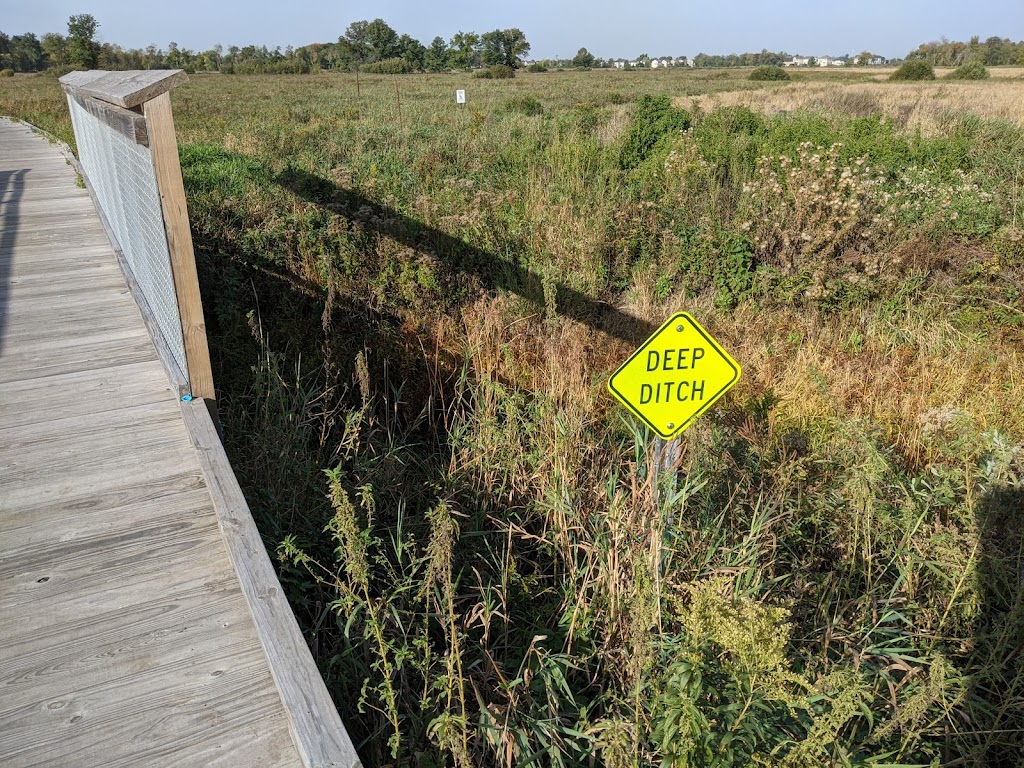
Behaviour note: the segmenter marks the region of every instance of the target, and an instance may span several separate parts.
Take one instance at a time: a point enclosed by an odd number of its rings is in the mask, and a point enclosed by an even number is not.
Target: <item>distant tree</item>
[[[484,34],[481,38],[482,49],[481,54],[482,63],[487,66],[502,65],[515,69],[521,65],[522,59],[530,50],[530,46],[521,30],[513,28],[504,30],[494,30]]]
[[[448,50],[447,45],[442,37],[438,36],[432,40],[431,44],[426,50],[424,54],[424,69],[429,72],[441,72],[449,69]]]
[[[47,66],[57,68],[61,68],[67,65],[68,61],[68,44],[67,39],[58,33],[45,33],[41,41],[41,45],[46,59]]]
[[[182,67],[182,59],[177,42],[171,41],[168,45],[168,47],[165,59],[167,66],[173,69],[177,69]]]
[[[369,37],[368,29],[370,22],[363,20],[350,23],[343,36],[339,38],[337,47],[338,51],[338,63],[345,68],[358,68],[364,64],[373,61],[373,50]]]
[[[1003,64],[1007,64],[1012,62],[1012,57],[1007,55],[1010,42],[994,36],[987,39],[984,44],[984,64],[991,66],[997,66]]]
[[[398,39],[398,43],[399,57],[408,65],[408,71],[420,71],[425,69],[426,48],[417,40],[406,34],[402,34]]]
[[[10,37],[0,31],[0,69],[9,69],[14,72],[30,72],[42,70],[45,64],[45,57],[41,43],[33,33],[27,33]]]
[[[69,63],[73,66],[89,69],[95,68],[98,59],[99,49],[95,37],[99,24],[93,16],[89,14],[70,15],[68,22],[68,55]]]
[[[571,62],[573,67],[588,68],[594,66],[595,58],[585,47],[581,47]]]
[[[145,69],[159,69],[165,67],[163,52],[154,44],[147,45],[143,59]],[[236,56],[238,52],[238,48],[234,48]]]
[[[459,31],[452,38],[450,42],[449,59],[450,66],[461,69],[471,69],[480,65],[480,53],[481,39],[479,35],[473,32],[466,33]]]
[[[400,56],[401,52],[399,42],[399,37],[396,31],[380,18],[370,21],[365,30],[366,39],[372,51],[372,59],[377,60],[394,58]]]

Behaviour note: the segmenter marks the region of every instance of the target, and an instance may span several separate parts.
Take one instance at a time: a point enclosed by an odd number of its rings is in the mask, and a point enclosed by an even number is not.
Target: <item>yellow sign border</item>
[[[688,312],[677,312],[667,320],[653,333],[644,342],[628,359],[619,366],[609,379],[607,385],[610,393],[657,434],[664,439],[671,439],[688,427],[695,419],[701,415],[734,385],[741,375],[741,367],[710,335]],[[734,370],[734,376],[696,411],[671,431],[664,431],[654,424],[620,392],[614,388],[615,378],[656,339],[670,326],[681,320],[688,322],[726,362]]]

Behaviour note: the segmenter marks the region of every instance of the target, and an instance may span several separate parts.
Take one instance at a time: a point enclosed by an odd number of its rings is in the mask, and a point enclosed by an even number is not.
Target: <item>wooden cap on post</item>
[[[182,70],[147,70],[111,71],[90,70],[70,72],[58,79],[66,93],[71,92],[96,99],[121,108],[133,109],[188,81],[188,75]]]

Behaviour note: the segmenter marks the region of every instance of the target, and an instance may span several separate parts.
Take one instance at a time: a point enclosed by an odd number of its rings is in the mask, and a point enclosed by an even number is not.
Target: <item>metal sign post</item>
[[[734,385],[741,375],[740,367],[703,327],[689,313],[677,313],[671,317],[640,346],[610,377],[608,385],[610,393],[656,433],[655,443],[651,448],[651,463],[650,470],[654,515],[660,515],[659,475],[675,466],[682,452],[678,435],[709,408]],[[660,574],[661,566],[659,562],[654,572]]]

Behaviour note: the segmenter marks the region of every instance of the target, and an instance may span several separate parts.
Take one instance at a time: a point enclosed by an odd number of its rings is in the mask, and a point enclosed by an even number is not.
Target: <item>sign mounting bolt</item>
[[[676,328],[677,332],[682,332],[683,330],[683,326],[681,325],[677,325]]]
[[[675,425],[674,424],[673,422],[669,422],[667,425],[668,430],[669,429],[673,429]]]

